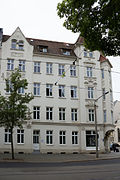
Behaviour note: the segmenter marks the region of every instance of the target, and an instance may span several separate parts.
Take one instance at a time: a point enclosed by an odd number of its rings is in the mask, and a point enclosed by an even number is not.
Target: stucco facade
[[[104,138],[109,130],[114,129],[113,120],[113,104],[112,97],[111,66],[110,62],[97,51],[91,52],[85,50],[82,40],[79,37],[75,44],[72,44],[32,39],[33,38],[26,38],[18,27],[11,36],[3,36],[2,45],[0,49],[0,83],[1,81],[0,90],[1,94],[5,96],[8,95],[5,90],[5,78],[9,77],[11,73],[15,68],[19,67],[21,70],[22,77],[27,79],[28,83],[28,89],[24,92],[33,92],[34,98],[29,105],[30,110],[33,112],[30,120],[24,123],[21,131],[17,126],[14,130],[14,144],[15,152],[19,152],[30,153],[36,151],[43,153],[69,153],[90,152],[95,150],[95,132],[94,101],[105,92],[109,91],[110,93],[96,101],[97,109],[97,114],[98,132],[99,136],[98,140],[99,144],[99,151],[105,151],[105,143]],[[9,132],[3,126],[0,130],[0,152],[10,152]]]

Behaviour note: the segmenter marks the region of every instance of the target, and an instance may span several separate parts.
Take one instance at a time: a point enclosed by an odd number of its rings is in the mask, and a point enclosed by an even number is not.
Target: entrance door
[[[33,150],[36,151],[40,151],[40,139],[39,141],[40,137],[40,131],[38,130],[34,130],[33,133]]]

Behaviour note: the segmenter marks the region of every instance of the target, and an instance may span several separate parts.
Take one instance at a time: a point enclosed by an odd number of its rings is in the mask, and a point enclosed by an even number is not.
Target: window
[[[75,86],[71,86],[71,98],[77,98],[77,87]]]
[[[120,129],[118,128],[117,128],[118,140],[119,143],[120,141]]]
[[[23,50],[24,48],[24,43],[21,39],[18,44],[18,46],[19,50]]]
[[[13,89],[13,86],[10,80],[7,80],[6,85],[6,91],[7,93],[11,93]]]
[[[46,133],[46,144],[53,144],[53,131],[49,130],[47,130]]]
[[[51,84],[46,84],[46,96],[50,97],[51,95],[52,97],[52,89],[53,85]]]
[[[53,118],[53,108],[51,107],[46,107],[46,119],[48,120],[52,120]]]
[[[71,109],[71,120],[73,121],[77,121],[77,109]]]
[[[92,99],[93,97],[93,87],[88,87],[88,98]]]
[[[52,63],[46,63],[46,73],[48,74],[52,74],[52,68],[53,70]]]
[[[89,121],[93,122],[95,120],[94,115],[94,110],[93,109],[89,109],[88,111],[89,117]]]
[[[9,129],[5,129],[5,135],[4,139],[5,137],[4,142],[7,143],[11,143],[11,130]]]
[[[49,52],[48,51],[48,47],[46,46],[39,46],[39,51],[45,53]]]
[[[110,101],[113,102],[112,90],[110,90]]]
[[[93,52],[89,52],[89,57],[92,58],[93,58]]]
[[[78,144],[78,132],[77,131],[73,131],[72,134],[72,144]]]
[[[24,142],[24,130],[22,130],[18,129],[17,132],[17,143],[19,144],[23,144]]]
[[[40,131],[38,130],[34,130],[33,133],[33,144],[39,144],[39,139]]]
[[[105,94],[105,88],[102,89],[103,97],[104,102],[106,97]]]
[[[96,146],[95,135],[95,131],[86,131],[86,147],[95,147]]]
[[[59,97],[65,97],[65,86],[63,85],[59,85]]]
[[[92,67],[87,67],[87,77],[92,77]]]
[[[19,95],[20,94],[24,94],[24,87],[20,87],[18,90]]]
[[[8,59],[7,66],[7,70],[14,70],[14,60],[12,59]]]
[[[59,134],[59,144],[62,144],[60,145],[65,144],[66,144],[66,131],[60,131]]]
[[[113,125],[113,111],[111,111],[111,119]]]
[[[23,60],[19,60],[19,70],[25,72],[25,61]]]
[[[84,57],[87,57],[87,52],[84,48]]]
[[[70,67],[70,76],[76,76],[76,66],[72,65]]]
[[[59,108],[59,120],[65,120],[65,108]]]
[[[11,47],[12,49],[16,49],[17,41],[16,39],[13,39],[11,43]]]
[[[33,109],[33,119],[38,120],[40,119],[40,107],[34,106]]]
[[[40,83],[34,83],[34,95],[36,96],[40,96]]]
[[[101,74],[103,80],[104,78],[104,69],[101,69]]]
[[[34,62],[34,73],[40,73],[40,62]]]
[[[62,49],[63,55],[68,55],[69,57],[70,53],[70,50],[66,49]]]
[[[108,121],[107,120],[106,116],[107,114],[106,115],[106,110],[103,111],[104,118],[104,122]]]
[[[65,69],[65,66],[60,64],[59,65],[59,70],[58,74],[60,75],[64,75],[65,71],[64,67]]]

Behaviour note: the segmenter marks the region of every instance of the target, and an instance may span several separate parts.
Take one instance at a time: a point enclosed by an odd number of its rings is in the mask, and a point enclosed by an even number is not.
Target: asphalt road
[[[112,160],[100,160],[80,162],[59,163],[32,163],[18,162],[20,163],[14,162],[0,162],[0,180],[28,180],[56,180],[87,180],[120,180],[120,159],[114,159]]]

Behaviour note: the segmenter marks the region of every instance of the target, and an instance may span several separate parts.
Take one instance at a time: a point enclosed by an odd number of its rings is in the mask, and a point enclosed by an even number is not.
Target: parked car
[[[112,143],[110,147],[110,150],[115,152],[119,152],[118,146],[119,148],[120,146],[118,143]]]

